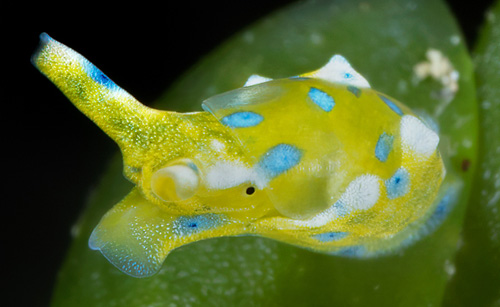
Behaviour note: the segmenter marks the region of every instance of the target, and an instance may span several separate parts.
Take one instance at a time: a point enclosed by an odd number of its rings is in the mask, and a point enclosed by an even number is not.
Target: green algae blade
[[[441,127],[443,152],[450,172],[455,174],[463,184],[459,202],[441,227],[431,235],[405,250],[394,255],[368,260],[347,259],[314,253],[266,239],[251,237],[223,238],[204,241],[179,248],[168,257],[161,271],[151,278],[136,279],[119,272],[99,253],[89,249],[87,243],[90,234],[102,215],[126,194],[131,187],[122,177],[119,156],[110,166],[77,226],[78,231],[61,270],[52,301],[52,306],[182,306],[193,305],[216,306],[423,306],[440,305],[453,264],[476,158],[477,116],[474,79],[471,62],[461,34],[447,7],[440,1],[381,0],[371,1],[340,1],[306,1],[291,5],[248,27],[213,51],[182,76],[158,101],[157,107],[178,111],[199,110],[202,100],[215,94],[241,86],[252,73],[275,78],[297,75],[320,67],[334,54],[343,54],[358,71],[364,75],[374,88],[434,117]],[[441,78],[425,77],[425,72],[415,73],[416,68],[426,66],[428,52],[442,55],[440,63],[448,62],[459,77],[456,84],[445,84]]]
[[[446,306],[500,306],[500,85],[500,2],[498,2],[485,14],[486,20],[475,47],[473,55],[475,66],[479,112],[480,134],[478,155],[479,163],[473,183],[471,198],[466,214],[461,246],[456,259],[456,273],[449,284],[444,301]]]

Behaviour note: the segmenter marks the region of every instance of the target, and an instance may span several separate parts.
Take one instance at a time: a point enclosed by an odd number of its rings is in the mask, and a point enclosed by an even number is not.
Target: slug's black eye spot
[[[246,193],[247,195],[251,195],[255,193],[255,188],[253,187],[249,187],[246,189]]]

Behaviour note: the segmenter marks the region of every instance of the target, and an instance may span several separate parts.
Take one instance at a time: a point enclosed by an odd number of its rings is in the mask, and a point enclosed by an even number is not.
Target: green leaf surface
[[[474,56],[479,112],[480,132],[478,158],[480,162],[474,181],[471,200],[467,210],[461,246],[457,255],[456,266],[456,274],[450,283],[445,296],[446,305],[453,306],[500,306],[500,1],[486,14],[486,20],[480,35],[474,51]]]
[[[243,237],[211,239],[179,248],[168,256],[162,270],[152,278],[136,279],[123,274],[109,263],[100,253],[90,250],[87,245],[89,235],[105,212],[127,194],[131,187],[122,176],[120,157],[116,157],[91,199],[76,228],[77,233],[61,271],[52,302],[54,306],[174,306],[178,305],[231,306],[344,306],[348,305],[371,306],[437,306],[441,303],[446,285],[451,275],[473,169],[462,166],[476,164],[477,115],[472,65],[460,32],[448,9],[441,1],[428,0],[422,1],[408,0],[340,1],[307,1],[292,5],[252,25],[229,40],[203,59],[179,79],[158,101],[157,107],[176,111],[199,110],[202,100],[215,94],[241,86],[250,75],[255,73],[275,78],[292,76],[319,68],[334,54],[343,54],[358,71],[366,77],[374,88],[432,116],[441,127],[443,157],[448,161],[449,174],[454,174],[464,183],[459,202],[439,230],[405,250],[394,255],[368,260],[347,259],[315,253],[263,238]],[[426,60],[426,52],[431,49],[439,50],[459,74],[457,95],[443,95],[441,82],[430,77],[420,81],[413,72],[416,65]]]

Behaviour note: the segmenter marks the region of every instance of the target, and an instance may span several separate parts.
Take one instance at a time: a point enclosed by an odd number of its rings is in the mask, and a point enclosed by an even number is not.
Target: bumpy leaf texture
[[[454,306],[500,306],[500,123],[500,2],[498,2],[487,12],[485,21],[474,51],[475,72],[476,76],[479,113],[480,132],[478,158],[479,163],[477,172],[473,182],[473,188],[470,201],[467,210],[460,250],[457,255],[456,262],[456,274],[449,284],[445,298],[445,305]]]

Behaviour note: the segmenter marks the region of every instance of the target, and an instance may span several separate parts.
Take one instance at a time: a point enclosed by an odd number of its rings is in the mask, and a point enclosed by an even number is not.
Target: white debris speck
[[[495,206],[500,199],[500,191],[496,191],[492,197],[490,199],[487,204],[487,205],[491,207]]]
[[[458,250],[460,250],[464,245],[464,241],[463,236],[460,236],[457,241],[456,248]]]
[[[492,11],[488,11],[486,14],[486,20],[490,23],[491,23],[495,22],[496,18],[495,12],[494,14]]]
[[[254,33],[250,31],[248,31],[243,34],[243,38],[246,43],[251,44],[254,42]]]
[[[323,37],[319,34],[315,32],[310,35],[310,39],[313,45],[319,45],[323,43]]]
[[[359,5],[359,9],[362,11],[366,12],[370,10],[371,8],[370,3],[366,2],[361,2]]]
[[[77,237],[80,233],[81,227],[80,223],[76,223],[71,227],[70,231],[70,235],[74,238]]]
[[[455,266],[451,261],[447,259],[444,264],[444,269],[448,277],[452,277],[455,274],[456,270]]]
[[[451,44],[456,46],[457,45],[459,44],[461,40],[459,35],[452,35],[450,38],[450,42]]]
[[[472,141],[468,139],[464,139],[462,142],[462,145],[466,148],[471,148],[472,146]]]
[[[407,8],[411,11],[412,11],[416,10],[418,6],[417,7],[417,3],[411,2],[407,4]]]
[[[483,174],[483,178],[484,180],[488,180],[490,178],[491,174],[491,170],[487,169],[488,170],[485,170]]]
[[[492,104],[488,101],[486,100],[482,102],[481,105],[481,106],[483,110],[487,110],[490,109],[491,105]]]
[[[399,91],[403,93],[406,93],[408,89],[408,85],[406,81],[404,80],[399,80],[397,86]]]
[[[449,59],[442,54],[441,51],[434,49],[427,49],[426,56],[427,60],[417,63],[414,67],[414,72],[417,78],[420,80],[430,77],[440,82],[443,87],[440,96],[445,101],[451,101],[458,90],[459,73],[453,66]]]

